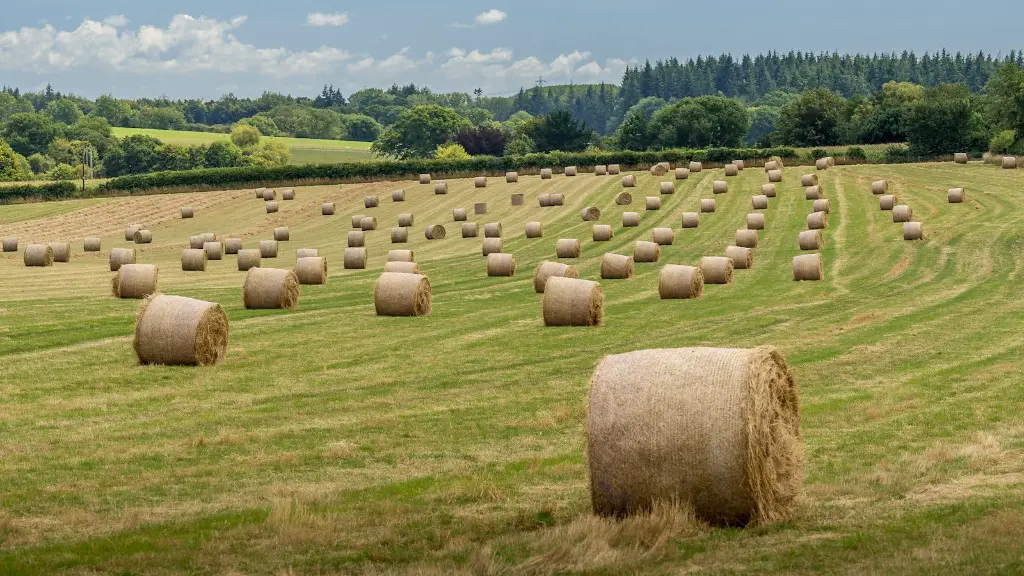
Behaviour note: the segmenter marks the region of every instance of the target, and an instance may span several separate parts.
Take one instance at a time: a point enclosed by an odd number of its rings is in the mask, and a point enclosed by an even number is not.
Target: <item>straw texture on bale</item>
[[[442,180],[435,183],[434,190],[435,195],[444,195],[448,193],[448,187],[447,182]]]
[[[269,189],[264,189],[263,194],[263,199],[268,202],[276,200],[276,191]]]
[[[242,239],[235,237],[229,237],[224,239],[224,249],[225,253],[231,255],[238,254],[242,247]]]
[[[275,201],[270,201],[265,204],[266,213],[277,213],[279,209],[278,203]]]
[[[89,237],[84,239],[83,246],[83,252],[99,252],[101,249],[101,239],[97,237]]]
[[[351,217],[351,227],[354,229],[361,229],[361,222],[365,215],[357,214],[352,216]]]
[[[769,183],[781,183],[783,180],[783,174],[781,170],[772,170],[768,172]]]
[[[642,241],[636,241],[634,245],[633,256],[634,262],[641,263],[650,263],[657,262],[660,258],[660,245],[654,242]]]
[[[282,192],[282,200],[286,201],[290,201],[295,199],[295,193],[294,189],[283,189]]]
[[[488,254],[486,268],[488,276],[497,277],[510,277],[515,275],[516,263],[514,254],[496,252]]]
[[[639,213],[635,212],[624,212],[622,215],[622,227],[634,227],[639,226],[640,220]]]
[[[431,180],[431,175],[429,174],[419,174],[418,180],[419,184],[423,185],[430,184]]]
[[[487,185],[487,178],[482,176],[474,178],[474,188],[485,188]]]
[[[1001,165],[1003,169],[1017,169],[1017,158],[1013,156],[1003,156]]]
[[[581,214],[582,221],[586,222],[591,221],[599,220],[601,213],[597,207],[591,206],[582,209]]]
[[[751,197],[751,202],[753,210],[763,210],[768,208],[768,197],[764,195],[756,195]]]
[[[808,254],[797,256],[793,258],[793,281],[817,281],[823,279],[823,272],[822,259],[820,254]]]
[[[393,227],[391,230],[391,243],[408,243],[408,228],[404,227]]]
[[[513,172],[507,172],[505,176],[506,180],[506,183],[517,183],[519,176],[517,172],[511,171]]]
[[[503,252],[503,239],[499,238],[485,238],[482,244],[482,255],[486,257],[493,253],[499,253]]]
[[[542,307],[545,326],[600,326],[603,321],[603,307],[604,299],[602,290],[598,282],[565,277],[552,277],[547,280],[545,288]]]
[[[550,206],[562,206],[564,203],[564,195],[560,193],[552,193],[549,198]]]
[[[661,299],[684,299],[699,298],[703,295],[704,285],[703,273],[700,268],[689,266],[668,264],[663,267],[659,275],[659,295]]]
[[[387,259],[388,262],[401,261],[410,262],[414,261],[414,254],[413,250],[402,249],[400,250],[391,250],[388,252]]]
[[[822,198],[822,191],[820,186],[811,186],[806,188],[805,193],[805,200],[817,200]]]
[[[262,199],[264,198],[264,194],[267,189],[265,188],[257,188],[255,191],[255,197],[258,199]]]
[[[376,217],[370,216],[363,216],[360,222],[360,226],[361,230],[366,231],[371,231],[376,230],[377,226],[377,221]]]
[[[689,162],[688,170],[693,173],[698,173],[702,171],[703,167],[701,162],[694,162]]]
[[[556,243],[556,256],[559,258],[579,258],[581,250],[581,245],[578,239],[559,239]]]
[[[954,153],[954,162],[960,164],[967,164],[969,159],[968,153]]]
[[[181,261],[181,269],[184,271],[205,271],[208,258],[205,250],[201,249],[185,249],[182,254]]]
[[[375,208],[379,206],[379,196],[374,195],[364,197],[364,207],[368,209],[371,208]]]
[[[248,271],[243,288],[243,298],[244,306],[248,309],[290,309],[297,307],[299,296],[299,279],[293,270],[269,268],[253,268]]]
[[[775,184],[770,183],[761,185],[761,191],[763,196],[770,198],[776,197],[777,193]]]
[[[764,169],[766,173],[771,171],[778,170],[782,167],[774,160],[770,160],[764,163]]]
[[[365,269],[368,257],[366,248],[362,247],[350,247],[345,249],[343,261],[343,265],[344,269]]]
[[[726,181],[720,180],[716,180],[713,184],[713,194],[722,194],[728,192],[728,185]]]
[[[478,232],[479,228],[477,223],[464,222],[461,226],[462,238],[474,238],[478,236]]]
[[[252,268],[261,266],[262,251],[258,249],[243,249],[238,251],[237,256],[237,265],[239,271],[247,271]]]
[[[500,222],[494,222],[492,223],[486,223],[484,227],[485,238],[498,238],[502,237],[502,226]]]
[[[278,241],[289,241],[290,237],[290,230],[286,227],[276,227],[274,230],[274,239]]]
[[[319,253],[318,249],[314,248],[300,248],[296,250],[296,259],[304,258],[309,257],[318,257]]]
[[[536,293],[544,293],[547,281],[552,277],[556,277],[579,278],[578,272],[572,267],[562,263],[546,261],[539,264],[535,270],[534,279],[534,287]]]
[[[53,252],[53,262],[58,263],[66,263],[70,262],[71,254],[71,248],[69,243],[59,242],[49,244]]]
[[[477,215],[482,215],[487,213],[487,203],[474,203],[474,213]]]
[[[259,243],[259,250],[262,258],[276,258],[278,253],[278,242],[275,240],[261,240]]]
[[[564,168],[564,175],[567,177],[573,177],[577,176],[578,171],[576,166],[569,166]]]
[[[692,348],[643,350],[605,357],[596,368],[591,379],[586,426],[586,446],[592,506],[598,516],[622,517],[651,510],[658,503],[677,502],[688,504],[700,520],[719,526],[764,525],[791,517],[803,482],[803,447],[800,430],[799,391],[792,372],[776,348],[765,346],[753,349]]]
[[[297,259],[294,271],[299,283],[303,285],[319,285],[326,284],[328,280],[328,266],[326,257],[314,256],[310,256]]]
[[[903,234],[904,240],[919,240],[923,239],[923,222],[905,222],[903,225]]]
[[[602,258],[600,271],[602,279],[629,279],[633,278],[634,272],[634,263],[633,258],[629,256],[611,253],[605,253]]]
[[[732,163],[739,170],[744,170],[745,166],[745,164],[743,160],[733,160]]]
[[[365,246],[365,235],[363,231],[360,230],[356,231],[352,231],[348,232],[347,237],[347,247],[361,247]]]
[[[814,212],[821,212],[830,213],[831,208],[831,204],[829,199],[820,199],[814,200],[812,208]]]
[[[751,230],[763,230],[765,227],[766,221],[764,213],[751,213],[746,216],[747,228]]]
[[[592,241],[608,241],[612,239],[613,235],[613,230],[610,225],[600,224],[594,224],[592,231]]]
[[[608,174],[611,175],[617,175],[621,173],[621,168],[619,164],[609,164],[608,167]]]
[[[632,202],[632,197],[630,193],[625,192],[621,192],[616,195],[615,200],[616,205],[624,206],[625,205],[630,205]]]
[[[414,215],[410,213],[400,213],[397,217],[397,225],[400,227],[408,227],[413,226],[414,222]]]
[[[525,234],[526,238],[541,238],[543,235],[543,230],[541,222],[527,222],[525,229]]]
[[[19,239],[15,237],[5,237],[2,241],[2,252],[18,252]]]
[[[636,180],[635,175],[630,174],[630,175],[623,176],[621,180],[621,184],[623,188],[633,188],[636,184]]]
[[[734,268],[732,259],[727,257],[702,257],[698,265],[702,272],[705,284],[728,284],[732,282],[733,270]]]
[[[716,210],[716,200],[708,198],[710,199],[701,199],[700,212],[705,213],[714,213]]]
[[[432,300],[432,295],[430,282],[426,277],[418,274],[384,272],[377,281],[374,288],[374,299],[376,314],[380,316],[424,316],[431,314]]]
[[[321,214],[325,216],[331,216],[335,214],[335,210],[336,208],[334,203],[323,203],[321,206]]]
[[[994,164],[992,163],[998,164],[1001,162],[1001,158],[998,156],[986,151],[983,153],[982,158],[983,163],[988,164]]]
[[[660,197],[646,197],[645,206],[646,210],[651,211],[660,210],[661,206],[661,201]]]
[[[595,165],[594,172],[595,176],[605,176],[609,173],[606,165]]]
[[[553,175],[552,169],[548,168],[544,168],[540,170],[540,175],[541,179],[551,179]]]
[[[750,269],[753,265],[753,250],[749,248],[734,246],[728,246],[725,253],[726,257],[732,260],[734,269]]]
[[[888,193],[888,181],[884,180],[873,181],[871,188],[872,188],[872,193],[876,195],[882,195]]]
[[[895,206],[897,202],[897,197],[894,195],[889,195],[885,195],[879,196],[879,206],[880,210],[885,211],[891,211]]]
[[[219,304],[185,297],[155,294],[144,299],[137,312],[134,332],[133,347],[140,364],[171,365],[213,365],[222,363],[226,356],[229,335],[228,318]]]
[[[223,243],[219,242],[205,242],[203,248],[208,260],[221,260],[223,256]]]
[[[463,222],[468,220],[468,213],[467,209],[463,208],[453,208],[453,220],[457,222]]]
[[[110,271],[115,272],[119,270],[124,265],[136,263],[136,250],[128,248],[118,248],[116,247],[111,250],[109,257],[109,263]]]
[[[125,241],[134,241],[135,232],[143,227],[142,225],[134,224],[126,227],[125,232]]]
[[[699,213],[695,212],[683,212],[682,214],[681,227],[685,229],[692,228],[697,228],[699,225]]]
[[[826,229],[828,226],[828,213],[824,212],[813,212],[807,216],[807,228],[810,230],[817,230]]]
[[[799,248],[802,250],[818,250],[822,249],[824,245],[823,236],[820,230],[807,230],[799,232]]]
[[[815,165],[817,170],[827,170],[830,165],[828,158],[821,158],[817,159]]]
[[[52,266],[54,261],[54,253],[52,247],[47,244],[28,244],[24,251],[23,258],[25,266],[34,267],[45,267]]]
[[[748,248],[756,248],[758,243],[758,231],[755,229],[737,229],[735,235],[735,242],[737,246]]]
[[[801,176],[801,186],[807,187],[814,186],[818,186],[818,178],[816,174],[805,174]]]
[[[893,218],[893,222],[898,223],[911,221],[913,213],[911,206],[907,205],[897,205],[892,209]]]
[[[964,202],[966,196],[963,188],[954,188],[948,190],[947,195],[947,199],[949,203],[960,203]]]
[[[550,194],[539,194],[538,197],[538,203],[540,207],[547,207],[551,206]]]
[[[683,168],[682,167],[674,169],[674,176],[676,180],[686,180],[689,176],[689,172],[688,168]]]
[[[384,272],[404,273],[409,274],[421,274],[421,271],[417,264],[413,262],[385,262]]]
[[[125,264],[118,269],[111,282],[112,295],[117,298],[128,299],[137,299],[144,298],[158,291],[158,269],[155,265],[147,264]]]
[[[443,240],[446,236],[446,232],[445,228],[441,225],[437,224],[428,225],[425,229],[425,236],[427,240]]]
[[[660,185],[660,193],[664,195],[670,194],[674,194],[675,190],[675,185],[671,182],[662,182]]]
[[[152,243],[153,237],[152,232],[147,229],[141,229],[136,231],[133,240],[135,244],[147,244]]]
[[[511,194],[511,206],[521,206],[525,204],[525,198],[524,194]]]
[[[652,241],[660,245],[672,245],[674,241],[674,233],[672,229],[667,227],[657,227],[652,230]]]
[[[189,219],[194,217],[194,211],[192,207],[181,207],[181,219]]]
[[[664,176],[667,172],[667,168],[662,164],[654,164],[649,170],[650,174],[654,176]]]
[[[739,168],[732,164],[728,164],[724,166],[725,177],[733,177],[738,176]]]

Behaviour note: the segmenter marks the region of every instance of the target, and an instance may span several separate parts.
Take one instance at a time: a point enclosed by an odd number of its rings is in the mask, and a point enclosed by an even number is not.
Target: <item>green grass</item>
[[[0,236],[76,242],[73,260],[49,269],[26,269],[17,255],[0,255],[0,487],[0,573],[7,574],[635,573],[1018,573],[1024,570],[1024,433],[1021,361],[1024,173],[977,165],[841,166],[819,174],[832,207],[822,282],[791,282],[791,261],[809,208],[798,179],[808,168],[790,168],[769,209],[752,270],[737,272],[732,286],[708,286],[700,301],[659,301],[656,291],[659,266],[722,253],[749,212],[750,197],[765,179],[762,170],[745,169],[697,229],[680,230],[679,215],[709,195],[720,170],[691,175],[657,212],[642,212],[644,195],[657,195],[659,179],[640,172],[632,208],[614,205],[619,180],[584,175],[547,181],[525,176],[514,186],[495,178],[481,191],[468,180],[452,180],[446,197],[411,182],[302,188],[272,216],[250,190],[90,200],[39,213],[36,205],[0,206]],[[677,507],[622,524],[590,517],[583,434],[588,379],[602,355],[644,348],[699,345],[748,347],[775,344],[790,361],[800,386],[807,467],[804,489],[793,519],[775,526],[720,530],[701,525]],[[80,253],[83,236],[103,235],[104,250],[123,245],[122,226],[137,220],[150,226],[156,239],[138,258],[159,265],[162,291],[221,302],[232,321],[227,363],[209,368],[139,367],[130,344],[137,302],[110,298],[106,256]],[[329,285],[303,287],[298,310],[245,311],[234,257],[211,263],[206,273],[181,273],[178,257],[190,234],[210,230],[254,245],[277,225],[289,225],[292,239],[267,266],[291,267],[296,247],[318,247],[332,265]],[[658,264],[639,264],[631,281],[604,281],[606,323],[601,328],[544,328],[531,278],[535,265],[553,257],[556,238],[581,238],[584,254],[575,264],[584,278],[598,279],[601,253],[626,252],[658,225],[672,225],[677,237]],[[400,211],[416,214],[409,245],[433,285],[433,315],[423,318],[378,318],[373,310],[372,287],[390,248],[389,231]],[[519,261],[515,278],[487,278],[478,239],[461,239],[450,210],[484,200],[490,209],[478,222],[502,221],[506,247]],[[872,179],[889,178],[892,190],[925,222],[926,241],[908,243],[869,191]],[[375,214],[380,230],[368,234],[370,270],[341,270],[350,214]],[[616,233],[611,242],[593,243],[579,209],[595,204]],[[537,208],[538,193],[564,192],[563,208]],[[944,190],[954,185],[968,188],[967,203],[947,205]],[[448,239],[427,242],[422,229],[433,222],[447,226]],[[639,209],[641,227],[620,228],[621,212]],[[544,222],[543,239],[522,238],[529,220]],[[325,200],[338,203],[337,217],[318,215]],[[186,203],[197,210],[193,221],[175,218]],[[526,193],[526,207],[509,206],[511,192]],[[391,203],[389,191],[405,187],[407,202]],[[362,208],[367,194],[381,195],[380,208]]]
[[[335,163],[359,161],[371,159],[370,147],[371,143],[366,142],[276,137],[263,137],[269,140],[278,141],[287,145],[292,153],[292,163],[300,165],[315,163]],[[121,137],[139,134],[152,136],[168,144],[187,145],[205,145],[230,138],[228,134],[131,128],[113,128],[114,136]]]

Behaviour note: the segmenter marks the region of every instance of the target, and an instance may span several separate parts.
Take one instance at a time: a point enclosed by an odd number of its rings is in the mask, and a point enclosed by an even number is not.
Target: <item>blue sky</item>
[[[60,89],[92,97],[105,92],[124,97],[157,96],[214,98],[228,91],[247,96],[270,90],[313,95],[324,83],[333,83],[347,94],[364,87],[416,82],[438,91],[483,89],[489,95],[510,94],[541,76],[554,83],[618,82],[626,63],[674,56],[682,59],[706,54],[801,50],[855,52],[947,50],[1005,52],[1020,46],[1019,19],[999,17],[999,5],[980,10],[960,1],[936,0],[925,3],[902,0],[845,2],[736,0],[727,4],[654,0],[612,1],[548,0],[425,1],[225,0],[150,2],[112,0],[38,0],[9,3],[0,22],[0,83],[35,90],[48,82]]]

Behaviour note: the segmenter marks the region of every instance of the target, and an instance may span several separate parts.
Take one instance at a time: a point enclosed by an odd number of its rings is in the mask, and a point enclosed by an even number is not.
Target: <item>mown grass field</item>
[[[25,268],[19,255],[0,255],[0,574],[652,573],[1019,573],[1024,571],[1024,389],[1020,368],[1024,359],[1024,173],[973,164],[838,167],[819,174],[833,210],[824,253],[825,281],[794,283],[790,266],[810,205],[798,183],[806,168],[790,168],[769,207],[752,271],[737,271],[733,285],[708,287],[700,300],[660,301],[656,281],[662,263],[695,263],[702,255],[721,255],[745,220],[752,195],[766,179],[760,169],[745,169],[697,229],[680,230],[680,211],[695,209],[721,171],[694,174],[655,212],[642,212],[644,195],[657,195],[660,178],[640,173],[632,207],[615,206],[618,178],[525,178],[513,186],[493,178],[486,189],[474,190],[471,180],[451,181],[447,197],[412,182],[302,188],[272,216],[250,190],[0,206],[0,236],[75,242],[73,260],[49,269]],[[794,518],[774,526],[724,529],[700,525],[678,507],[620,524],[591,517],[583,445],[588,378],[602,355],[652,347],[777,345],[794,368],[801,392],[807,476]],[[106,250],[123,245],[123,226],[138,221],[148,225],[156,237],[138,259],[160,265],[162,291],[221,302],[232,323],[227,363],[210,368],[138,367],[130,342],[137,302],[110,298]],[[296,311],[248,311],[242,307],[242,279],[231,255],[200,273],[181,273],[178,259],[191,234],[241,235],[249,248],[279,225],[289,225],[292,238],[266,266],[290,267],[298,247],[317,247],[331,262],[329,285],[304,288]],[[599,328],[544,328],[532,280],[534,266],[553,257],[556,238],[583,240],[580,276],[597,280],[601,253],[627,253],[657,225],[671,225],[677,236],[658,264],[639,264],[633,281],[604,281],[605,325]],[[422,318],[378,318],[371,290],[391,246],[389,232],[401,211],[416,214],[409,244],[433,285],[433,315]],[[487,278],[479,239],[462,239],[450,211],[486,200],[491,211],[476,222],[500,221],[519,266],[515,278]],[[908,243],[869,190],[871,181],[882,177],[925,225],[926,241]],[[380,229],[369,234],[370,270],[343,271],[340,264],[352,213],[374,214]],[[616,233],[611,242],[593,243],[579,209],[595,204]],[[537,194],[563,191],[566,206],[540,209]],[[422,229],[433,222],[447,226],[448,239],[427,242]],[[529,219],[544,222],[544,239],[526,240],[522,232]],[[81,239],[102,234],[104,253],[84,255]],[[623,210],[641,210],[640,228],[620,228]],[[965,185],[969,201],[950,206],[944,191]],[[338,202],[338,216],[319,215],[324,200]],[[366,194],[381,194],[380,208],[362,209]],[[195,206],[195,220],[177,218],[182,205]],[[391,203],[390,190],[405,188],[407,202]],[[526,207],[510,206],[512,192],[526,193]]]
[[[292,156],[291,163],[299,165],[319,163],[335,163],[371,160],[370,143],[366,142],[278,137],[263,137],[269,140],[282,142],[290,148]],[[143,134],[154,137],[167,144],[188,145],[205,145],[230,138],[228,134],[114,127],[113,135],[121,138],[136,134]]]

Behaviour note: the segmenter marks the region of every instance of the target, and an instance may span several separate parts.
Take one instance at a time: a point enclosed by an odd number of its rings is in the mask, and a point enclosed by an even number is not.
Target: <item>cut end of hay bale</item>
[[[581,213],[582,221],[586,222],[598,220],[600,219],[601,212],[597,207],[591,206],[582,209]]]
[[[290,309],[296,307],[299,299],[299,281],[295,272],[291,270],[270,268],[253,268],[248,271],[243,288],[243,298],[244,306],[248,309]]]
[[[600,326],[603,321],[603,309],[604,297],[600,286],[597,282],[565,277],[551,277],[546,281],[542,307],[545,326]]]
[[[632,202],[632,195],[626,192],[622,192],[616,195],[615,200],[616,205],[620,205],[621,206],[626,205],[630,205]]]
[[[440,240],[446,238],[446,232],[445,228],[441,225],[437,224],[433,224],[427,226],[425,230],[425,236],[427,240]]]
[[[374,288],[374,300],[376,313],[380,316],[394,316],[405,317],[430,315],[432,306],[432,296],[430,282],[425,276],[415,274],[384,272],[378,279]]]
[[[154,294],[142,301],[136,316],[133,346],[140,364],[175,365],[211,365],[220,364],[225,360],[229,335],[228,318],[219,304],[177,296]]]

